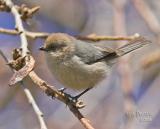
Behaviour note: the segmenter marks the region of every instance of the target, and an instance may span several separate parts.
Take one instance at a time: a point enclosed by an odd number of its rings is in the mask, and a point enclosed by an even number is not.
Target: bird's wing
[[[76,48],[75,55],[79,57],[84,63],[88,64],[92,64],[97,62],[101,60],[106,58],[106,57],[112,53],[116,53],[115,52],[114,50],[110,48],[106,48],[104,49],[100,47],[93,45],[95,44],[87,43],[82,41],[78,41],[80,42],[76,43]]]
[[[143,37],[139,36],[141,37],[138,37],[132,40],[127,44],[117,49],[107,48],[106,47],[104,48],[99,47],[92,44],[80,41],[76,44],[77,46],[76,54],[81,60],[87,64],[92,64],[103,60],[108,61],[114,60],[116,58],[124,55],[139,48],[140,48],[149,43],[151,43],[151,42]]]

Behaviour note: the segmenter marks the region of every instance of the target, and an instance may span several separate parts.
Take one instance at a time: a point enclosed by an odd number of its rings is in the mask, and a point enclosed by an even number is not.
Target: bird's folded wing
[[[80,42],[75,45],[77,45],[76,56],[80,57],[80,58],[84,63],[88,64],[92,64],[103,60],[108,61],[124,55],[132,51],[142,47],[147,44],[151,42],[143,37],[139,36],[141,37],[138,37],[132,40],[127,44],[119,48],[114,50],[115,49],[109,48],[103,48],[93,45],[95,44],[87,43],[82,41],[78,41]]]
[[[115,52],[113,49],[109,48],[104,48],[106,49],[93,45],[95,44],[88,43],[81,41],[80,41],[76,44],[76,48],[75,55],[79,57],[81,61],[82,61],[87,64],[92,64],[97,62],[105,58],[112,53],[116,53]]]

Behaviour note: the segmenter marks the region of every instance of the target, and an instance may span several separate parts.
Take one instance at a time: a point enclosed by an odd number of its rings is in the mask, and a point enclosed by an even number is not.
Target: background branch
[[[132,0],[134,4],[135,7],[140,15],[143,19],[146,24],[148,25],[148,27],[153,33],[156,37],[156,41],[154,42],[157,42],[159,45],[160,41],[159,43],[160,39],[160,23],[158,19],[152,10],[144,0]],[[160,55],[158,50],[153,52],[152,52],[146,55],[146,58],[145,56],[142,62],[142,66],[144,69],[148,68],[148,67],[153,65],[159,62],[160,60]]]
[[[135,8],[136,8],[140,15],[144,20],[148,26],[150,30],[156,34],[159,34],[160,32],[160,24],[158,20],[153,12],[149,7],[146,2],[143,1],[145,0],[132,0],[134,4]]]
[[[118,67],[118,71],[120,75],[120,85],[121,85],[124,96],[124,112],[126,113],[130,112],[134,112],[135,103],[133,97],[133,84],[132,73],[129,62],[130,60],[130,55],[123,56],[125,57],[120,58]],[[125,14],[124,10],[126,5],[126,1],[115,0],[113,1],[114,13],[114,31],[116,35],[126,35],[126,27]],[[127,125],[129,121],[127,119],[125,126],[126,129],[128,125]],[[121,46],[122,42],[119,42],[118,46]]]
[[[87,36],[73,36],[76,38],[80,40],[92,41],[93,42],[102,41],[106,40],[107,42],[107,40],[112,41],[117,41],[121,40],[126,41],[132,40],[139,36],[139,34],[137,33],[131,36],[107,36],[103,35],[105,36],[100,36],[95,34],[91,34]],[[25,31],[25,33],[27,37],[32,39],[41,38],[47,38],[50,34],[51,33],[43,32],[37,32]],[[18,30],[14,30],[8,29],[0,28],[0,33],[12,35],[18,35],[22,32],[16,31]]]

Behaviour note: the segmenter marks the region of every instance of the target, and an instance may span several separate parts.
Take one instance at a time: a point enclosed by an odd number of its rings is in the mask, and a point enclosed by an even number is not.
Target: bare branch
[[[159,34],[160,32],[160,24],[158,20],[153,12],[149,7],[146,2],[143,1],[145,0],[132,0],[134,4],[134,5],[139,13],[146,23],[150,29],[152,31],[156,34]]]
[[[13,14],[15,18],[16,27],[19,32],[22,32],[18,35],[20,35],[21,42],[22,54],[23,57],[27,55],[28,51],[29,51],[27,47],[28,47],[27,39],[25,33],[21,19],[21,17],[17,10],[15,5],[13,4],[11,0],[4,0],[4,1],[7,7],[8,6],[11,10],[11,11]],[[41,129],[47,129],[47,128],[44,121],[43,116],[34,100],[29,90],[29,89],[26,88],[26,87],[22,87],[24,88],[24,91],[30,103],[32,103],[32,106],[37,115],[38,119],[40,123]],[[7,58],[3,58],[6,60],[7,62]],[[1,51],[1,53],[3,56],[4,57],[5,57],[2,53]]]
[[[25,94],[30,104],[32,105],[33,109],[35,112],[40,123],[40,125],[41,129],[47,129],[47,127],[45,123],[43,118],[43,114],[40,110],[33,97],[29,89],[25,87],[26,86],[22,83],[24,82],[17,83],[21,86],[19,87],[22,87]],[[8,62],[8,60],[1,50],[0,49],[0,54],[3,58],[5,61],[6,62]],[[10,67],[13,73],[15,71]]]
[[[36,6],[32,8],[28,8],[25,4],[20,5],[22,6],[17,6],[16,4],[16,7],[18,11],[21,16],[21,18],[24,22],[25,21],[30,18],[32,18],[32,17],[40,8],[40,6]]]
[[[30,18],[32,18],[32,17],[40,8],[41,7],[37,6],[30,8],[28,7],[24,4],[20,5],[22,6],[15,5],[16,8],[18,12],[21,16],[21,18],[24,22],[25,21]],[[11,10],[11,6],[8,5],[5,0],[1,0],[0,3],[0,11],[10,12]]]
[[[37,74],[33,71],[32,71],[28,73],[29,76],[32,80],[35,83],[48,95],[56,98],[65,103],[70,109],[74,114],[80,121],[86,129],[94,129],[88,121],[80,112],[78,109],[78,105],[76,104],[82,105],[80,101],[80,104],[79,101],[75,102],[74,101],[70,99],[70,95],[64,93],[59,91],[47,84],[47,83],[37,76]],[[22,51],[22,55],[21,57],[17,56],[16,55],[17,59],[16,60],[22,57],[28,56],[27,55],[29,51],[27,47],[28,47],[27,36],[25,31],[23,27],[22,21],[19,13],[16,7],[12,2],[11,0],[4,0],[5,4],[10,8],[15,18],[16,27],[18,31],[19,32],[20,32],[21,45]],[[37,114],[39,114],[38,112]],[[14,53],[13,54],[14,56]],[[39,116],[38,117],[39,119]],[[42,127],[42,124],[41,125]]]
[[[23,27],[23,22],[22,24],[21,16],[18,11],[16,7],[12,2],[11,0],[4,0],[4,1],[6,4],[11,10],[11,11],[15,18],[16,27],[19,33],[20,32],[19,36],[20,34],[21,44],[21,48],[23,49],[22,54],[22,56],[26,56],[26,55],[29,50],[28,49],[28,45],[26,36],[25,31]]]
[[[155,51],[149,54],[144,57],[141,63],[141,66],[145,69],[149,68],[149,67],[154,65],[155,64],[159,63],[160,61],[160,51],[158,50],[156,51]]]
[[[79,108],[77,107],[81,108],[81,103],[82,103],[81,101],[74,103],[76,102],[74,102],[70,99],[69,98],[67,95],[67,94],[60,92],[53,87],[55,86],[52,86],[48,85],[45,81],[38,77],[38,75],[33,71],[32,70],[29,74],[29,76],[36,85],[40,87],[38,88],[42,88],[40,89],[45,92],[48,96],[51,96],[56,98],[66,104],[67,104],[67,105],[74,115],[79,119],[82,124],[87,129],[94,129],[89,122],[89,120],[83,116],[77,108]]]
[[[132,74],[131,69],[129,63],[128,63],[130,58],[129,55],[126,56],[120,59],[118,67],[120,69],[118,69],[121,76],[121,84],[123,92],[125,96],[124,107],[125,112],[129,112],[134,110],[134,103],[135,103],[133,98],[132,97],[133,88],[132,84],[133,82],[132,78]],[[114,14],[114,30],[116,35],[121,35],[119,34],[124,35],[128,32],[126,32],[125,15],[124,9],[126,4],[126,0],[122,1],[118,0],[113,0]],[[120,45],[120,42],[117,44]]]
[[[12,35],[19,35],[19,32],[17,30],[13,30],[9,29],[0,28],[0,33]]]
[[[27,89],[23,83],[22,81],[21,83],[22,87],[26,95],[29,102],[32,106],[37,116],[40,123],[40,125],[41,129],[47,129],[47,127],[44,120],[43,115],[43,114],[36,103],[36,102],[33,97],[31,93],[28,88]]]
[[[49,35],[49,33],[41,32],[35,32],[25,31],[25,33],[27,37],[32,39],[41,38],[47,38]],[[0,28],[0,33],[12,35],[19,35],[20,33],[20,32],[16,30],[8,29]]]
[[[139,36],[139,34],[137,33],[131,36],[104,36],[106,35],[102,36],[101,36],[93,34],[86,36],[73,36],[76,38],[80,40],[92,41],[93,42],[108,40],[110,41],[114,40],[112,41],[117,41],[121,40],[125,41],[132,40]],[[44,38],[44,39],[48,37],[50,34],[51,33],[41,32],[35,32],[25,31],[26,36],[29,38],[33,39],[40,38]],[[18,35],[21,33],[16,30],[14,30],[8,29],[0,28],[0,33],[2,33],[12,35]]]
[[[140,35],[136,33],[135,35],[131,36],[100,36],[93,34],[86,36],[74,36],[78,39],[83,40],[94,41],[92,42],[107,40],[111,41],[114,40],[112,41],[119,40],[117,41],[121,40],[125,40],[123,41],[127,40],[126,41],[135,39],[138,35],[139,36]]]
[[[160,23],[158,19],[154,13],[148,5],[147,2],[146,2],[143,0],[132,0],[134,4],[135,8],[136,8],[140,15],[144,20],[148,26],[150,30],[154,33],[157,39],[156,40],[157,43],[159,43],[160,37]],[[146,56],[142,61],[141,66],[145,69],[146,69],[151,66],[159,62],[160,60],[160,51],[155,51],[147,55]]]

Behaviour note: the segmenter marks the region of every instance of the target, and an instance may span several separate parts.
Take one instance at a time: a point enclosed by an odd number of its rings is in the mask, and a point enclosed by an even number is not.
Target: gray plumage
[[[68,35],[60,33],[56,34],[53,34],[46,39],[45,45],[40,49],[46,51],[45,53],[48,65],[50,70],[53,74],[64,86],[79,90],[84,89],[95,86],[96,84],[100,82],[105,78],[106,78],[110,71],[117,58],[126,54],[143,46],[148,43],[149,43],[149,41],[141,37],[137,38],[126,45],[114,50],[115,49],[108,48],[104,49],[96,46],[94,44],[83,42],[85,41],[78,40]]]

